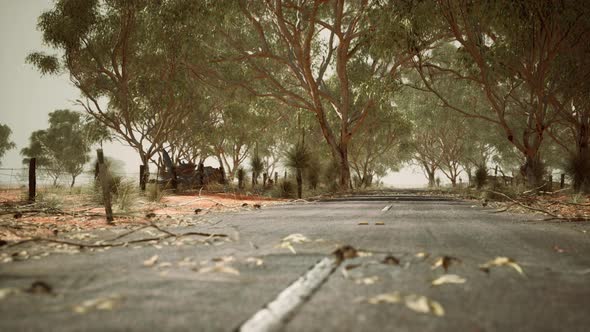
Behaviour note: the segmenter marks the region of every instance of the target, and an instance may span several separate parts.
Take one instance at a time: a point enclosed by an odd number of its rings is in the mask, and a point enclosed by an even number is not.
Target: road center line
[[[323,284],[339,265],[341,261],[337,257],[331,256],[321,260],[277,296],[276,299],[269,303],[238,328],[238,331],[242,331],[246,332],[253,331],[275,331],[280,329],[292,316],[296,309],[308,300],[319,287]]]

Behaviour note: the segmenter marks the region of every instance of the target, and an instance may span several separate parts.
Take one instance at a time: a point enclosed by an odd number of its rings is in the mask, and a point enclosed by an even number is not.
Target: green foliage
[[[295,145],[285,153],[285,166],[289,167],[295,170],[300,169],[298,170],[303,170],[307,168],[311,160],[311,156],[308,150],[305,145],[299,143]]]
[[[0,166],[1,164],[1,159],[7,151],[16,147],[17,146],[13,143],[15,142],[10,141],[10,136],[12,132],[8,125],[2,124],[0,122]]]
[[[71,175],[72,179],[71,186],[73,187],[76,177],[82,173],[83,167],[89,160],[90,147],[94,142],[87,135],[87,126],[83,122],[80,113],[68,110],[57,110],[49,114],[49,129],[36,131],[31,134],[29,146],[21,149],[21,155],[25,156],[23,163],[27,164],[31,158],[37,158],[36,162],[38,166],[45,167],[53,178],[55,182],[61,173],[66,173]]]

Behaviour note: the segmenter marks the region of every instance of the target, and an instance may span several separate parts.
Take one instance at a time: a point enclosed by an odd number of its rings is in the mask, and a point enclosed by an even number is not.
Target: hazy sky
[[[30,65],[25,63],[25,58],[31,51],[47,50],[41,43],[41,34],[36,27],[38,17],[42,12],[51,8],[53,4],[53,0],[0,0],[0,38],[3,47],[0,56],[0,123],[9,125],[13,132],[11,137],[18,147],[9,151],[2,159],[2,168],[18,168],[22,167],[19,151],[28,144],[28,139],[32,131],[47,128],[48,113],[54,110],[67,108],[75,110],[81,110],[73,103],[79,96],[77,89],[70,83],[67,75],[42,77],[39,72]],[[105,154],[112,156],[125,162],[126,172],[136,172],[140,162],[134,150],[117,143],[105,145]],[[424,185],[426,181],[421,171],[414,168],[406,168],[399,172],[386,177],[385,182],[398,186],[409,186]]]
[[[48,113],[54,110],[67,108],[75,110],[80,110],[79,106],[74,106],[74,100],[79,97],[79,91],[71,84],[67,75],[57,76],[41,76],[39,72],[30,65],[25,63],[25,58],[29,52],[40,50],[47,50],[41,42],[41,34],[36,28],[38,16],[44,11],[52,8],[53,0],[0,0],[0,38],[3,48],[0,54],[0,123],[9,125],[13,132],[12,139],[18,147],[9,151],[2,159],[2,168],[20,168],[22,157],[19,153],[20,149],[28,145],[28,139],[32,131],[48,128]],[[105,147],[105,154],[114,156],[126,163],[127,171],[135,172],[139,161],[133,150],[117,144],[111,144]]]

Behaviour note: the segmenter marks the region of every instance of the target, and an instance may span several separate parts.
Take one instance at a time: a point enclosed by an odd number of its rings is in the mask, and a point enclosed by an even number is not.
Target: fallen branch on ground
[[[5,248],[9,248],[31,242],[45,242],[62,244],[74,246],[81,248],[94,248],[117,247],[125,246],[137,243],[155,241],[159,241],[170,238],[179,238],[189,236],[203,236],[209,238],[221,237],[225,238],[229,236],[227,234],[215,233],[193,232],[187,232],[178,234],[165,230],[154,224],[146,225],[120,235],[110,240],[94,243],[82,243],[65,240],[55,239],[51,238],[35,237],[15,242],[7,245]],[[122,242],[112,243],[109,241],[114,241],[140,230],[151,227],[165,234],[164,236],[145,238]],[[103,243],[108,242],[110,243]]]
[[[515,204],[529,210],[543,213],[553,217],[545,220],[558,220],[579,221],[590,221],[590,218],[582,217],[569,218],[558,215],[543,209],[532,207],[522,203],[514,199],[503,193],[489,190],[485,191],[498,195],[499,195],[509,200]]]

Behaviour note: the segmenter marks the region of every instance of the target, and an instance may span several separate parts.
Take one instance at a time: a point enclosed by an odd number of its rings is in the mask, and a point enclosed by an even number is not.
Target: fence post
[[[549,175],[548,188],[547,187],[546,191],[552,191],[553,183],[553,179],[552,175]]]
[[[111,201],[110,181],[109,177],[107,173],[106,166],[104,163],[104,157],[102,149],[97,149],[97,159],[99,167],[99,176],[102,189],[103,193],[103,199],[105,207],[105,211],[107,223],[112,223],[114,219],[112,210]]]
[[[268,178],[268,177],[267,173],[263,173],[263,187],[266,187],[267,182]]]
[[[563,189],[565,184],[565,174],[561,174],[560,185],[560,189]]]
[[[275,172],[274,177],[274,185],[277,185],[278,183],[278,172]]]
[[[29,164],[29,192],[28,201],[31,203],[35,202],[36,192],[36,158],[31,158]]]
[[[139,168],[139,179],[140,189],[143,193],[146,189],[146,179],[145,172],[146,174],[146,169],[145,165],[140,165]]]

